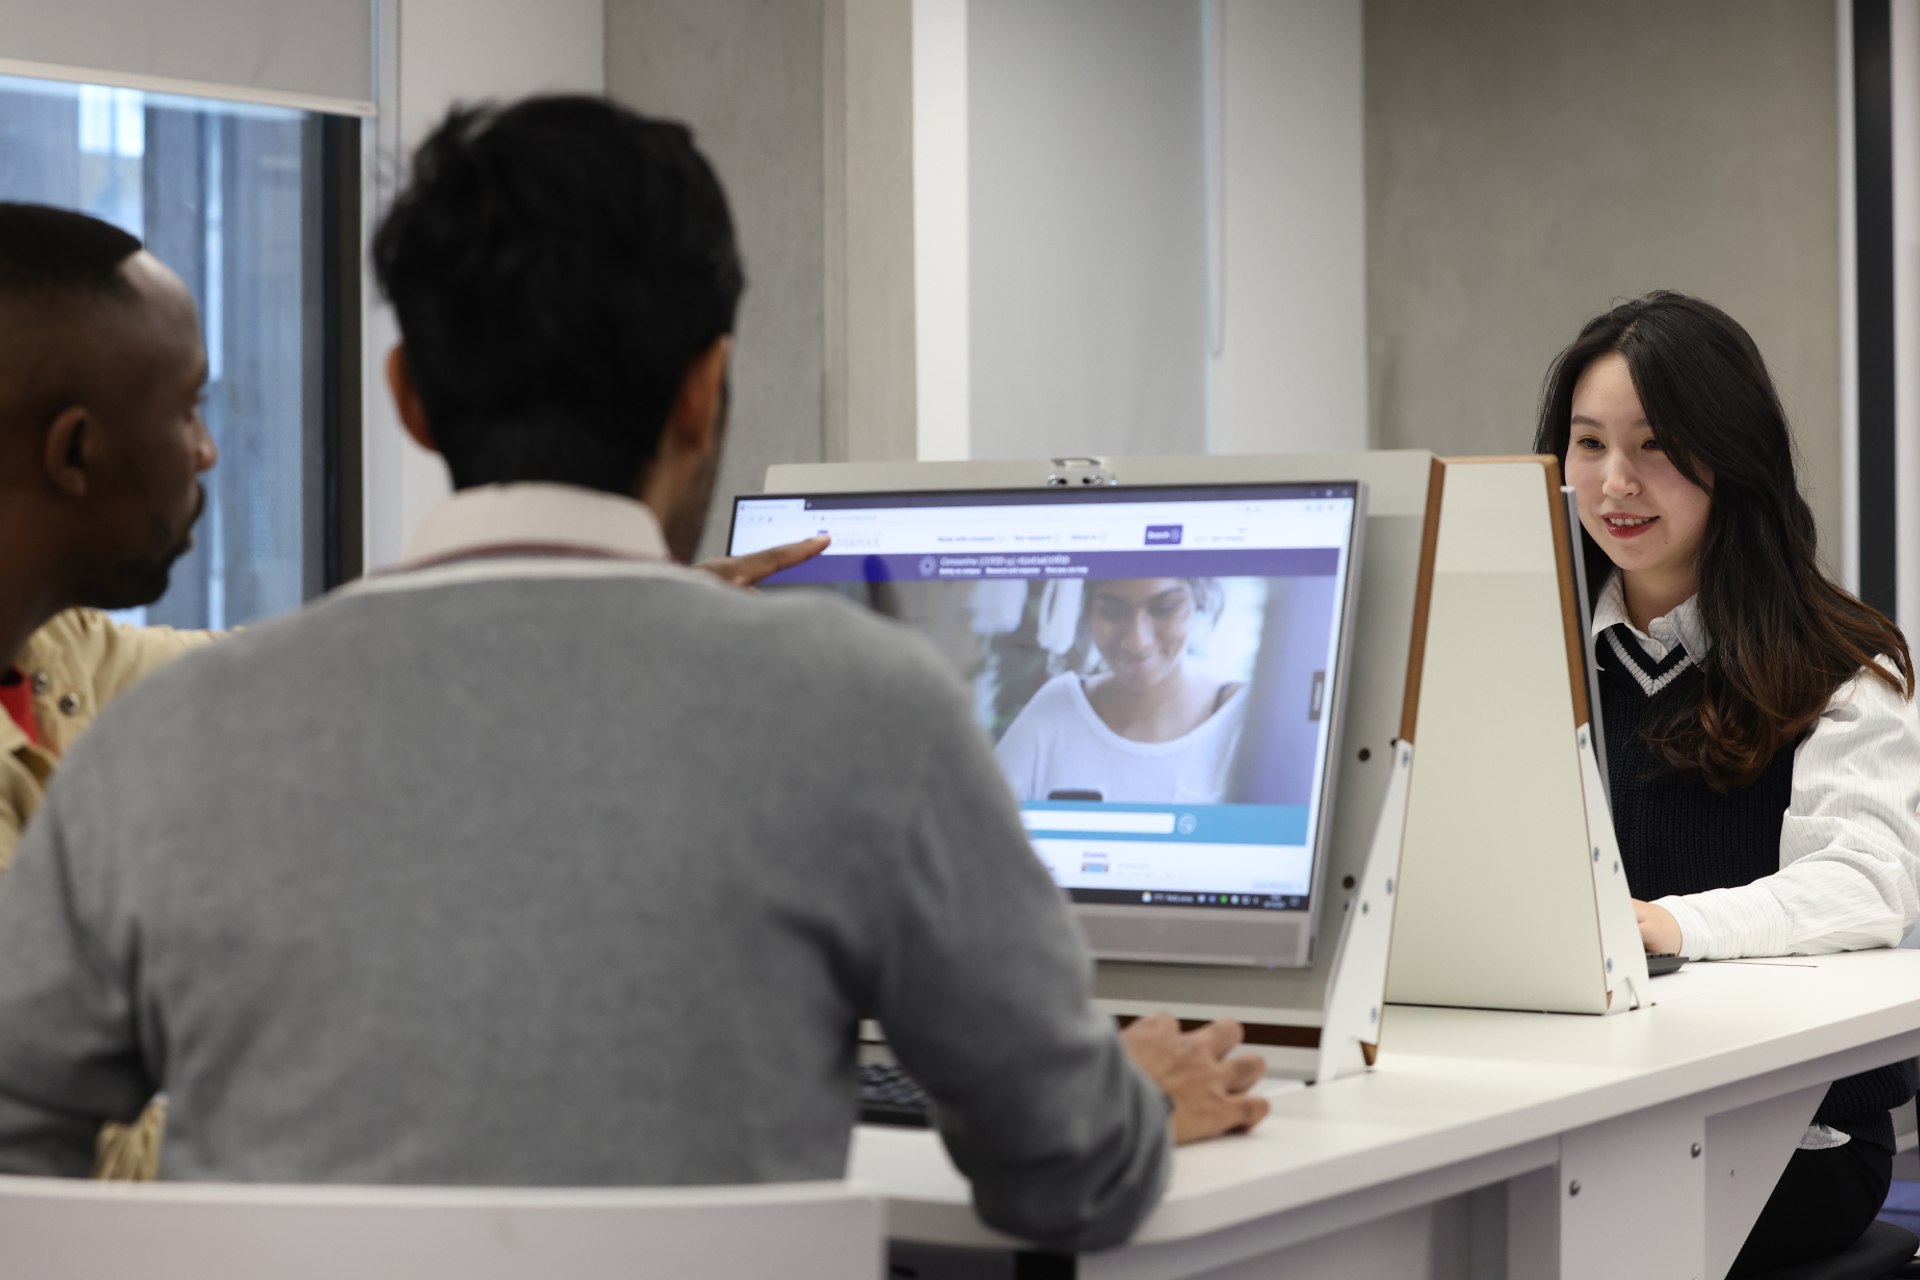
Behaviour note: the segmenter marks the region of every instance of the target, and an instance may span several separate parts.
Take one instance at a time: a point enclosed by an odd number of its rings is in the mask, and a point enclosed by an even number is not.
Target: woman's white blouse
[[[1699,959],[1826,953],[1898,944],[1920,919],[1920,715],[1915,703],[1864,670],[1838,689],[1794,755],[1790,801],[1781,830],[1780,870],[1747,885],[1658,899],[1681,926],[1681,953]],[[1595,606],[1594,635],[1624,622],[1644,651],[1657,661],[1679,644],[1688,656],[1685,666],[1704,658],[1710,646],[1693,597],[1639,631],[1627,618],[1620,578],[1615,573]]]

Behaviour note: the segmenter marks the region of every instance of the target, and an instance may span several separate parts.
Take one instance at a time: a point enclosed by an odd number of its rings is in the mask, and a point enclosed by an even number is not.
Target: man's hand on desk
[[[1258,1054],[1228,1057],[1243,1042],[1243,1028],[1233,1020],[1219,1020],[1184,1033],[1173,1015],[1161,1013],[1135,1020],[1122,1031],[1121,1038],[1132,1061],[1154,1080],[1172,1101],[1171,1127],[1176,1143],[1187,1143],[1254,1127],[1268,1114],[1268,1100],[1247,1092],[1264,1076],[1265,1062]]]
[[[729,584],[740,587],[750,587],[775,573],[802,563],[820,554],[829,545],[830,539],[824,535],[740,556],[721,557],[701,562],[696,568],[713,574]]]
[[[1666,955],[1679,953],[1682,941],[1680,926],[1671,913],[1659,905],[1635,899],[1633,905],[1644,948],[1650,954]]]

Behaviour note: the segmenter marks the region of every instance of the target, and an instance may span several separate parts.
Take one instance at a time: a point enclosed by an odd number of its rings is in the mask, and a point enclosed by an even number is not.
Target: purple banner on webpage
[[[769,585],[845,582],[916,581],[924,582],[1062,578],[1111,579],[1175,577],[1251,577],[1260,578],[1330,576],[1338,570],[1339,549],[1331,548],[1089,552],[1021,552],[929,553],[922,555],[825,555],[767,578]]]

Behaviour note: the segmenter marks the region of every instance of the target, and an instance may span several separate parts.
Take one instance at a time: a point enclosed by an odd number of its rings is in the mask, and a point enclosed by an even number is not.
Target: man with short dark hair
[[[193,643],[176,632],[117,629],[96,613],[67,614],[57,635],[35,634],[69,610],[127,608],[152,602],[165,592],[172,564],[191,544],[191,529],[205,502],[197,477],[215,464],[216,450],[198,410],[208,367],[192,298],[178,277],[118,228],[83,215],[32,205],[0,203],[0,548],[0,656],[0,695],[10,713],[0,725],[0,872],[8,865],[21,828],[38,805],[41,783],[64,744],[116,687]],[[93,650],[82,663],[70,661],[74,649]]]
[[[40,805],[46,783],[66,750],[104,704],[152,669],[205,641],[204,633],[118,626],[98,611],[148,604],[164,594],[172,565],[187,548],[204,499],[197,477],[215,463],[216,451],[198,411],[207,368],[192,297],[179,279],[126,232],[86,215],[34,205],[0,202],[0,660],[0,876],[12,862],[23,829]],[[132,1176],[150,1169],[159,1125],[157,1113],[131,1132],[111,1125],[102,1141],[100,1169],[108,1175]]]
[[[1225,1057],[1239,1037],[1231,1023],[1183,1034],[1167,1017],[1137,1022],[1124,1043],[1090,1003],[1087,957],[953,677],[933,654],[886,623],[826,597],[753,598],[683,569],[712,496],[741,273],[724,196],[685,130],[589,98],[550,98],[456,113],[430,137],[375,241],[375,268],[402,326],[388,376],[407,430],[446,458],[458,492],[430,515],[400,568],[163,670],[127,695],[72,754],[0,898],[0,1169],[78,1173],[88,1127],[166,1089],[174,1112],[165,1171],[184,1179],[531,1184],[706,1183],[834,1178],[846,1165],[857,1022],[874,1016],[936,1102],[941,1134],[989,1223],[1059,1248],[1095,1248],[1124,1239],[1160,1194],[1169,1144],[1258,1123],[1260,1059]]]

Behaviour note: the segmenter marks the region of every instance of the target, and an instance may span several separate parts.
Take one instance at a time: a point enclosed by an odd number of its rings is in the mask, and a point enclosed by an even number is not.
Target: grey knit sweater
[[[1054,1247],[1098,1247],[1125,1237],[1159,1196],[1167,1163],[1166,1106],[1089,1003],[1089,961],[952,677],[916,639],[830,599],[753,597],[664,566],[558,558],[469,562],[366,584],[164,669],[110,708],[64,764],[0,894],[0,1171],[86,1174],[100,1120],[130,1120],[156,1090],[171,1099],[164,1177],[203,1180],[480,1184],[685,1184],[833,1178],[843,1174],[854,1111],[856,1023],[877,1016],[902,1060],[937,1100],[941,1134],[989,1223]]]

